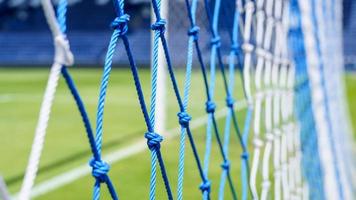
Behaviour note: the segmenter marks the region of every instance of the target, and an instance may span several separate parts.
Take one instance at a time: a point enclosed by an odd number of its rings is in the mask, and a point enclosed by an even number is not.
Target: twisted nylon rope
[[[238,41],[239,35],[239,28],[243,33],[243,18],[240,22],[241,13],[243,12],[242,5],[242,1],[238,0],[235,3],[235,14],[233,22],[233,29],[230,33],[231,41],[231,49],[229,59],[229,64],[230,68],[229,72],[230,80],[231,81],[233,77],[233,70],[235,60],[237,60],[237,65],[240,72],[241,77],[243,86],[243,90],[247,103],[252,101],[248,95],[247,91],[249,90],[249,86],[245,84],[245,79],[249,80],[249,73],[247,73],[247,77],[245,77],[242,70],[247,70],[248,72],[250,66],[246,65],[247,66],[242,67],[243,59],[243,55],[242,51],[241,46]],[[244,123],[244,128],[241,140],[243,145],[243,151],[241,155],[241,171],[242,195],[242,199],[247,199],[249,191],[248,181],[249,171],[249,161],[248,163],[249,155],[246,146],[247,146],[248,138],[252,116],[253,108],[251,103],[249,103]],[[225,177],[223,172],[221,178],[219,197],[222,199],[224,198],[223,192],[224,192]],[[225,145],[228,144],[230,121],[232,120],[227,118],[225,130]],[[232,94],[233,89],[234,88],[230,86],[234,83],[229,83],[229,90]],[[231,110],[230,113],[230,117],[231,119]]]
[[[243,150],[242,157],[244,164],[242,175],[243,179],[247,182],[245,177],[249,174],[248,158],[247,147],[247,138],[249,129],[250,118],[250,114],[248,113],[245,123],[244,137],[246,138],[245,140],[240,132],[237,122],[236,116],[233,110],[233,104],[234,100],[233,99],[227,83],[227,79],[225,74],[220,47],[220,39],[218,33],[217,27],[219,12],[219,8],[220,2],[216,1],[213,18],[210,15],[210,10],[209,5],[207,1],[205,1],[206,10],[210,24],[211,33],[213,37],[212,42],[212,48],[211,69],[214,70],[215,64],[215,57],[217,57],[220,70],[223,78],[225,90],[227,97],[226,96],[227,107],[230,111],[233,121],[234,128],[240,142],[240,144]],[[243,78],[247,80],[244,80],[244,88],[244,93],[248,100],[249,105],[251,101],[250,96],[250,92],[249,87],[246,87],[246,85],[249,85],[249,63],[248,63],[244,72]],[[233,198],[237,198],[236,194],[233,188],[232,182],[228,176],[229,183],[233,196]],[[243,197],[246,198],[247,192],[247,185],[244,185],[244,189]],[[236,44],[233,43],[233,49],[236,49]],[[249,113],[252,111],[251,106],[249,106]],[[225,153],[221,147],[221,151],[223,154]],[[236,3],[239,4],[239,2]]]
[[[291,20],[290,29],[288,35],[288,42],[289,42],[293,60],[295,64],[296,74],[296,82],[302,84],[297,84],[295,89],[296,91],[296,103],[297,101],[296,110],[297,116],[300,122],[299,133],[300,131],[301,144],[303,147],[303,159],[302,157],[303,174],[308,183],[309,189],[309,198],[314,199],[325,199],[325,195],[323,183],[322,181],[321,166],[317,144],[317,139],[315,125],[312,110],[310,105],[311,101],[311,93],[309,85],[309,79],[307,75],[307,69],[306,52],[303,35],[301,17],[301,12],[297,0],[290,0],[290,12]],[[305,76],[305,81],[301,81]],[[298,181],[296,181],[297,185]]]
[[[241,57],[240,52],[240,45],[238,42],[238,35],[239,30],[238,30],[240,14],[238,5],[238,1],[235,2],[235,9],[233,20],[232,31],[230,32],[231,42],[232,43],[230,52],[229,57],[229,90],[231,95],[233,95],[234,84],[235,68],[235,64],[242,65],[235,62],[240,62],[239,57]],[[243,148],[243,151],[241,155],[241,167],[242,199],[246,199],[248,191],[248,178],[247,180],[248,174],[248,153],[246,148]],[[228,110],[228,111],[225,123],[224,140],[224,150],[228,156],[228,151],[230,136],[230,131],[232,114],[233,110]],[[224,189],[227,176],[227,171],[223,170],[221,175],[220,182],[219,195],[219,199],[224,199]],[[245,122],[244,135],[242,139],[242,143],[246,144],[249,125],[250,117],[250,113],[248,108]],[[226,103],[229,106],[233,104],[232,98],[228,98]],[[241,69],[240,65],[238,68]]]
[[[137,66],[134,60],[129,41],[126,35],[128,28],[129,15],[125,14],[124,9],[124,0],[115,0],[114,3],[115,9],[117,16],[110,26],[114,29],[111,45],[114,42],[115,45],[117,40],[120,37],[123,42],[130,66],[133,77],[138,98],[143,115],[147,128],[147,132],[145,133],[145,137],[147,140],[147,145],[151,152],[151,166],[150,195],[149,199],[155,199],[156,179],[156,167],[157,161],[159,165],[161,170],[161,174],[164,182],[168,197],[168,199],[173,199],[171,190],[166,171],[164,162],[161,154],[160,147],[160,143],[163,139],[163,137],[157,133],[154,132],[154,123],[155,103],[156,91],[157,69],[157,53],[153,52],[154,60],[154,65],[152,71],[152,78],[151,83],[152,87],[151,96],[151,108],[150,113],[148,113],[141,85],[140,78],[138,72]],[[114,44],[114,47],[108,49],[116,49]],[[110,63],[111,65],[111,58]]]
[[[116,29],[112,34],[111,38],[105,60],[105,64],[100,86],[98,104],[97,110],[96,125],[96,129],[95,142],[97,150],[100,156],[102,148],[103,126],[103,122],[105,101],[107,88],[108,86],[111,69],[112,64],[112,60],[115,50],[119,35],[122,33]],[[106,183],[110,192],[112,199],[117,199],[118,198],[112,187],[111,188],[112,184],[107,184],[110,183],[107,174],[109,170],[108,164],[100,160],[98,160],[94,157],[89,163],[93,169],[92,174],[96,180],[94,185],[93,196],[94,200],[100,199],[100,193],[101,183]]]
[[[194,157],[196,161],[200,176],[203,181],[199,188],[204,194],[206,199],[210,199],[210,182],[207,178],[205,173],[203,171],[199,156],[197,150],[192,133],[189,126],[189,122],[191,118],[186,111],[186,107],[183,102],[181,97],[175,76],[166,39],[164,34],[165,30],[165,20],[161,18],[160,11],[160,5],[161,1],[157,0],[152,0],[152,5],[154,13],[156,17],[156,22],[152,25],[152,29],[157,32],[156,33],[160,39],[164,52],[167,64],[169,75],[178,104],[180,111],[178,114],[179,122],[182,128],[186,130],[193,152]],[[194,26],[188,34],[194,36],[193,38],[197,47],[197,35],[199,30],[200,29]],[[186,3],[188,10],[190,22],[194,24],[194,21],[190,9],[190,5],[188,0]],[[209,106],[210,111],[214,110],[214,104]],[[199,50],[198,54],[199,60],[202,61],[201,54]],[[154,46],[155,48],[155,43],[159,43],[158,38],[154,40]],[[185,85],[189,84],[189,76]],[[185,93],[185,99],[187,99],[187,93]],[[177,197],[180,198],[181,192]]]
[[[38,123],[36,128],[35,135],[29,159],[21,189],[18,198],[22,200],[26,200],[30,199],[31,192],[37,173],[42,150],[44,142],[50,114],[53,101],[57,86],[61,68],[63,64],[71,65],[73,62],[73,56],[69,49],[69,45],[65,38],[65,36],[61,33],[55,18],[55,15],[50,0],[43,0],[41,1],[45,14],[46,18],[54,36],[55,40],[55,59],[51,69],[40,110]]]
[[[239,63],[243,63],[246,65],[239,67],[240,71],[242,80],[243,90],[245,98],[248,103],[248,107],[244,123],[244,128],[242,136],[242,143],[246,146],[248,143],[248,136],[249,136],[252,119],[253,112],[253,108],[252,99],[250,95],[250,88],[249,82],[250,76],[249,72],[250,68],[250,63],[244,63],[244,60],[243,46],[238,45],[237,38],[237,33],[232,34],[235,38],[232,37],[232,49],[235,53],[238,59]],[[245,200],[248,198],[249,190],[250,192],[249,185],[250,168],[249,163],[249,154],[246,147],[241,154],[241,171],[242,193],[242,199]],[[237,0],[236,4],[238,12],[241,16],[242,10],[242,2],[239,0]],[[238,20],[241,21],[240,26],[241,32],[243,35],[243,20]],[[237,46],[239,46],[238,50],[234,49]],[[237,27],[235,30],[237,31]]]
[[[339,94],[332,92],[334,88],[337,88],[338,68],[343,65],[337,63],[339,51],[338,47],[340,46],[339,24],[340,22],[335,13],[339,3],[334,0],[320,1],[315,1],[318,26],[318,33],[320,42],[319,45],[321,50],[323,63],[321,67],[324,91],[326,98],[325,108],[328,114],[328,118],[330,118],[331,128],[330,134],[332,139],[335,151],[336,164],[339,172],[339,179],[344,199],[351,199],[353,195],[352,192],[352,179],[348,178],[352,176],[349,172],[349,166],[348,168],[345,162],[350,159],[346,157],[347,153],[342,150],[350,142],[340,142],[344,136],[340,136],[339,131],[342,130],[341,123],[334,123],[343,117],[338,117],[340,109],[335,97]],[[337,38],[334,40],[329,40],[326,38]],[[341,59],[343,55],[339,55]],[[334,30],[336,26],[338,28],[335,30]],[[332,111],[332,114],[329,112]]]
[[[283,169],[283,173],[282,177],[288,177],[288,181],[284,180],[283,186],[284,190],[288,190],[290,198],[303,198],[303,184],[300,165],[301,167],[301,155],[299,131],[295,122],[295,119],[293,119],[294,113],[293,109],[294,105],[292,105],[288,102],[294,102],[294,95],[293,87],[295,83],[295,65],[288,62],[287,57],[287,42],[281,43],[281,55],[282,63],[280,75],[281,99],[281,106],[282,128],[283,133],[282,137],[287,141],[284,148],[281,144],[282,162],[286,162],[286,166],[287,170]],[[287,34],[289,27],[289,11],[290,7],[289,2],[284,2],[283,7],[282,20],[280,30],[281,31],[283,40],[287,40]],[[283,198],[286,198],[288,196],[286,192],[283,192]],[[282,157],[288,157],[287,161]],[[308,193],[305,190],[304,193]]]
[[[338,163],[340,163],[336,148],[335,139],[333,132],[333,124],[331,120],[331,116],[329,103],[330,99],[328,98],[328,94],[325,77],[325,66],[324,59],[327,63],[325,56],[327,56],[325,52],[326,47],[326,42],[324,34],[325,32],[325,24],[323,19],[326,14],[323,13],[326,7],[325,5],[326,1],[321,2],[317,0],[313,0],[309,3],[311,3],[312,17],[311,16],[312,25],[314,29],[314,36],[316,40],[316,44],[317,55],[320,61],[319,65],[319,69],[321,73],[321,85],[324,98],[324,106],[327,128],[328,126],[328,139],[331,146],[331,150],[333,159],[334,171],[335,171],[337,188],[339,195],[338,197],[341,199],[345,199],[344,189],[342,186],[341,178],[341,174]]]
[[[273,107],[272,102],[273,98],[271,77],[272,73],[272,63],[273,55],[271,52],[272,39],[274,26],[275,21],[273,17],[273,7],[275,0],[267,0],[265,7],[266,21],[265,34],[263,40],[262,53],[261,57],[263,58],[264,62],[264,86],[263,91],[264,89],[265,103],[265,121],[264,125],[265,129],[265,137],[266,143],[262,162],[262,170],[263,182],[261,198],[263,200],[267,199],[269,194],[270,188],[271,183],[269,173],[270,161],[270,157],[272,152],[273,144],[276,139],[273,134],[272,123],[272,109]]]
[[[259,132],[259,122],[260,108],[259,103],[260,99],[258,95],[256,97],[256,108],[254,107],[251,93],[250,82],[250,73],[252,61],[252,52],[254,47],[251,43],[251,36],[253,21],[253,15],[255,7],[254,3],[249,0],[244,3],[245,18],[244,23],[241,25],[243,29],[242,31],[243,43],[242,47],[243,53],[243,83],[244,93],[248,103],[248,109],[245,121],[244,128],[243,138],[244,144],[247,144],[248,135],[250,130],[250,125],[252,118],[254,108],[255,110],[254,128],[255,136],[253,143],[254,143],[254,157],[252,166],[251,171],[248,175],[244,172],[249,167],[245,158],[246,162],[242,163],[242,173],[243,193],[242,199],[247,199],[247,192],[248,176],[250,177],[249,186],[251,192],[254,199],[257,195],[256,186],[255,182],[255,178],[257,170],[256,166],[256,162],[258,162],[259,154],[259,147],[262,145],[260,139],[258,138]],[[244,10],[242,8],[243,6],[241,1],[237,1],[237,5],[241,7],[240,10]]]
[[[72,56],[69,49],[69,46],[63,46],[67,49],[58,49],[60,48],[64,48],[57,45],[56,50],[55,61],[59,61],[65,59],[69,59],[64,61],[66,62],[61,62],[61,65],[59,65],[59,69],[63,76],[74,98],[81,115],[90,143],[92,151],[96,160],[100,160],[100,156],[97,152],[91,127],[85,108],[83,103],[72,79],[65,65],[66,64],[71,64]],[[66,31],[66,22],[67,0],[60,0],[57,10],[58,15],[57,16],[57,21],[55,18],[53,9],[51,4],[47,1],[42,1],[43,5],[46,15],[47,20],[49,24],[55,39],[62,38],[66,39],[64,35]],[[27,198],[20,193],[19,199],[25,199]],[[60,52],[64,50],[66,52]],[[93,173],[96,171],[94,169]],[[109,187],[111,184],[109,182]],[[67,43],[63,43],[66,45]]]
[[[230,167],[230,163],[229,162],[224,155],[225,155],[224,150],[222,146],[221,141],[219,136],[217,124],[215,118],[215,104],[212,99],[214,91],[215,79],[215,56],[211,58],[214,60],[211,63],[211,77],[210,82],[211,86],[209,86],[207,79],[206,69],[202,58],[197,35],[195,41],[198,58],[201,68],[204,81],[205,88],[207,97],[206,110],[209,115],[209,119],[213,127],[218,140],[219,146],[223,156],[224,160],[223,164],[221,165],[229,181],[229,185],[233,193],[234,198],[238,198],[234,195],[234,191],[231,178],[229,171]],[[209,158],[210,154],[211,138],[211,126],[208,125],[207,130],[206,156],[205,157],[205,167],[206,165],[205,172],[207,173]],[[197,26],[191,20],[191,32],[193,32],[192,30],[197,30]],[[203,197],[205,198],[209,197],[209,191],[205,192]],[[233,103],[230,98],[227,104],[231,105]],[[190,2],[186,1],[187,7],[189,10],[189,3]],[[219,43],[219,40],[214,40],[213,43]],[[214,7],[219,11],[219,6]],[[210,14],[207,16],[210,17]],[[209,8],[206,10],[210,10]],[[215,51],[214,49],[211,51]]]
[[[173,199],[165,167],[161,153],[160,148],[160,143],[163,139],[162,136],[154,132],[154,120],[156,88],[156,70],[153,70],[152,77],[151,108],[150,115],[148,112],[143,94],[137,67],[135,63],[128,39],[126,35],[128,28],[129,15],[124,13],[124,0],[114,1],[115,9],[117,16],[110,26],[115,30],[110,43],[103,75],[102,83],[99,101],[98,112],[98,121],[101,125],[102,123],[103,104],[105,99],[105,93],[106,89],[112,62],[112,58],[116,45],[118,38],[122,39],[127,54],[135,85],[138,97],[142,112],[144,116],[145,122],[147,127],[147,131],[145,134],[145,138],[147,139],[147,143],[148,147],[151,151],[151,170],[150,193],[150,199],[155,199],[156,177],[156,165],[158,161],[160,167],[163,180],[164,181],[168,197],[168,199]],[[99,134],[102,130],[102,126],[98,126],[97,130]]]
[[[281,128],[280,111],[281,113],[281,93],[280,86],[281,72],[280,68],[282,64],[281,51],[281,47],[287,42],[284,39],[281,16],[283,11],[282,1],[276,0],[274,7],[275,31],[275,36],[276,38],[274,46],[272,65],[272,104],[273,108],[272,115],[272,131],[274,135],[274,140],[273,145],[274,149],[273,154],[274,180],[274,199],[281,199],[281,181],[283,184],[283,199],[289,199],[289,189],[287,171],[287,161],[286,136]]]
[[[318,24],[316,21],[316,16],[315,1],[307,2],[298,1],[299,4],[302,18],[303,34],[305,38],[305,45],[309,48],[304,48],[307,53],[308,75],[310,78],[310,84],[312,92],[312,99],[311,103],[313,108],[313,112],[316,124],[319,152],[322,165],[322,172],[327,175],[323,176],[322,179],[324,183],[324,187],[325,197],[331,199],[343,198],[343,191],[339,183],[340,183],[338,166],[336,165],[337,161],[334,151],[333,142],[330,136],[330,130],[333,128],[328,126],[328,109],[325,105],[328,99],[323,90],[323,74],[320,66],[322,63],[322,59],[320,59],[320,44],[319,46],[320,39],[318,36]],[[323,95],[316,95],[321,94]]]
[[[294,126],[295,121],[293,118],[293,106],[289,103],[294,101],[291,95],[294,91],[289,91],[293,88],[294,80],[294,65],[290,65],[288,58],[287,40],[288,18],[289,20],[288,14],[289,6],[288,1],[276,1],[275,9],[276,29],[276,41],[274,53],[275,54],[272,75],[272,82],[274,89],[274,103],[273,120],[274,132],[276,140],[274,142],[274,162],[275,174],[274,195],[276,199],[280,199],[283,191],[282,199],[289,199],[291,195],[295,177],[290,172],[291,162],[292,158],[287,154],[291,154],[293,147],[294,140],[293,131],[291,126]],[[293,170],[298,170],[296,166],[292,166]],[[280,114],[282,114],[282,119],[280,122]],[[298,198],[298,194],[294,197]]]
[[[221,44],[220,37],[218,33],[218,26],[219,13],[221,1],[217,1],[216,0],[213,15],[212,17],[209,4],[207,0],[205,0],[205,5],[206,11],[208,18],[210,30],[212,37],[213,37],[211,41],[212,46],[211,57],[211,76],[215,75],[215,71],[216,57],[218,62],[218,63],[223,79],[224,87],[226,94],[226,107],[230,110],[233,121],[233,126],[239,140],[241,146],[245,155],[247,152],[247,147],[243,140],[237,121],[236,115],[234,111],[234,100],[230,90],[229,90],[227,78],[225,72],[224,66],[222,61]],[[221,153],[223,154],[224,162],[226,162],[227,158],[223,150],[221,142],[219,142],[220,139],[216,131],[215,131],[220,149]],[[233,188],[232,182],[228,175],[229,184],[232,192],[234,200],[237,198],[236,193]],[[245,159],[246,165],[249,160]],[[246,157],[248,156],[243,156]]]
[[[196,28],[191,30],[190,30],[188,34],[189,35],[188,44],[187,56],[186,73],[184,88],[184,95],[183,104],[185,111],[187,108],[189,98],[189,94],[191,78],[191,73],[193,61],[193,51],[194,39],[195,41],[199,30],[200,29]],[[178,200],[182,200],[183,198],[183,193],[184,171],[184,166],[185,148],[185,144],[186,130],[183,126],[181,129],[180,144],[179,156],[178,171],[177,197]],[[179,113],[178,116],[179,117],[184,121],[180,122],[185,126],[187,125],[187,122],[192,118],[188,115],[184,115],[183,113]],[[193,0],[191,9],[190,9],[189,13],[191,13],[193,17],[194,16],[196,11],[198,1],[197,0]],[[192,18],[192,22],[195,23],[195,18],[196,17]]]
[[[71,77],[67,70],[65,64],[61,69],[62,74],[75,100],[85,126],[91,149],[93,156],[89,163],[92,168],[92,174],[96,181],[94,186],[93,199],[98,200],[100,197],[100,183],[106,183],[110,193],[112,199],[118,199],[115,189],[110,179],[107,174],[110,168],[109,165],[101,160],[100,151],[102,149],[97,147],[98,144],[94,138],[94,135],[83,103]],[[60,30],[64,34],[66,30],[66,22],[67,0],[60,0],[57,10],[57,18]]]
[[[156,101],[157,78],[158,60],[158,56],[159,43],[158,43],[160,31],[156,31],[154,34],[154,38],[152,54],[152,58],[153,62],[151,72],[151,86],[152,90],[151,95],[150,118],[151,123],[153,127],[151,128],[154,130],[155,113]],[[155,199],[156,176],[156,166],[157,154],[155,149],[154,148],[152,152],[151,150],[151,161],[152,163],[150,183],[150,199]],[[162,22],[162,25],[164,25],[164,22]],[[172,196],[171,193],[170,196]]]

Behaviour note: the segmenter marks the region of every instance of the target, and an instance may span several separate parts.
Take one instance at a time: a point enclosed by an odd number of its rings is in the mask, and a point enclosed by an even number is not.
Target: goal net
[[[97,104],[96,120],[90,122],[83,100],[68,67],[74,64],[70,38],[65,35],[71,31],[67,26],[67,10],[72,9],[68,4],[81,2],[58,0],[53,6],[51,0],[31,1],[31,5],[41,5],[53,36],[55,53],[42,103],[34,139],[22,186],[17,198],[21,200],[30,199],[37,173],[58,81],[62,76],[76,103],[86,131],[92,156],[89,162],[94,180],[93,199],[99,200],[105,184],[112,199],[118,199],[121,193],[116,190],[114,182],[119,181],[110,178],[109,165],[103,158],[102,145],[104,130],[104,111],[113,62],[118,54],[120,62],[125,63],[130,71],[142,116],[136,116],[144,121],[146,130],[143,134],[151,157],[150,174],[150,181],[146,183],[149,188],[149,199],[154,200],[160,188],[165,195],[164,199],[184,199],[187,179],[186,155],[190,154],[201,183],[196,186],[203,199],[355,199],[355,164],[354,147],[343,84],[344,71],[342,37],[342,0],[328,0],[164,0],[140,1],[152,12],[151,23],[141,34],[152,35],[151,45],[146,54],[136,55],[142,42],[131,37],[130,27],[133,11],[128,11],[125,4],[134,2],[121,0],[107,1],[96,1],[100,5],[110,5],[115,15],[110,25],[112,32],[111,38],[106,38],[108,46],[105,58]],[[174,153],[178,155],[178,167],[167,167],[168,154],[163,148],[164,138],[169,136],[165,129],[166,117],[171,116],[164,108],[167,104],[167,99],[173,99],[176,106],[177,136],[179,147]],[[198,103],[205,109],[204,122],[204,137],[199,137],[197,131],[193,128],[195,116],[189,111]],[[137,60],[151,60],[151,81],[142,78]],[[192,79],[199,76],[204,96],[193,100]],[[204,138],[204,148],[200,149],[196,142]],[[177,78],[177,70],[185,75],[183,79]],[[212,166],[221,166],[218,172],[211,170]],[[146,84],[150,86],[149,92],[144,90]],[[213,149],[220,152],[212,157]],[[174,98],[166,98],[168,91]],[[239,152],[238,159],[232,151]],[[18,5],[24,2],[14,2]]]

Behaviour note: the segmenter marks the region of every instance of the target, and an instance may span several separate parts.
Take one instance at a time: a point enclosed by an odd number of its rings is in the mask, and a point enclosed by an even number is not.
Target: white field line
[[[53,177],[34,186],[31,193],[31,197],[34,198],[52,191],[56,189],[66,185],[91,173],[91,168],[85,163],[73,169]],[[110,164],[117,162],[134,155],[147,150],[146,139],[141,139],[133,144],[127,147],[125,147],[107,154],[103,156],[103,160]],[[191,129],[195,129],[207,123],[207,116],[205,115],[195,119],[191,121],[190,126]],[[176,127],[163,133],[164,140],[171,139],[179,135],[180,127]],[[237,102],[234,110],[238,111],[244,109],[247,105],[245,101]],[[224,117],[226,114],[226,108],[216,111],[216,118],[218,119]],[[15,197],[16,200],[17,193]]]

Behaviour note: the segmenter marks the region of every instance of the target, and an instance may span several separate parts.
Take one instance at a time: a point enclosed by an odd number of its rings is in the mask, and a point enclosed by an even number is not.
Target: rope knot
[[[193,36],[193,37],[195,41],[198,40],[199,30],[200,32],[200,27],[196,26],[192,27],[188,32],[188,36]]]
[[[188,128],[189,122],[192,118],[188,113],[184,112],[180,112],[176,115],[179,117],[179,124],[184,127],[186,128],[187,126]]]
[[[214,113],[216,108],[216,106],[214,102],[210,100],[206,102],[206,112],[209,113]]]
[[[231,169],[230,168],[230,162],[227,160],[225,161],[221,164],[222,169],[227,170]]]
[[[218,47],[222,46],[221,45],[221,38],[219,36],[215,36],[211,41],[211,45]]]
[[[248,152],[244,152],[241,154],[241,158],[245,160],[247,160],[249,156]]]
[[[160,31],[161,35],[162,34],[165,32],[165,28],[166,20],[162,19],[157,20],[154,24],[151,25],[151,29],[155,31]]]
[[[130,16],[128,14],[124,14],[120,16],[115,18],[113,22],[111,24],[111,28],[114,29],[118,30],[120,32],[120,36],[121,36],[126,34],[128,30],[128,23],[130,19]]]
[[[230,108],[232,108],[234,104],[235,100],[229,95],[226,99],[226,105]]]
[[[248,43],[244,43],[242,46],[242,49],[247,53],[251,53],[253,51],[254,47],[253,45]]]
[[[74,58],[72,52],[71,52],[69,43],[65,35],[63,34],[58,34],[60,35],[56,36],[54,40],[55,44],[55,62],[60,63],[58,64],[69,66],[73,65],[74,61]]]
[[[147,144],[150,150],[159,149],[160,147],[160,142],[164,141],[163,140],[163,137],[160,135],[156,133],[152,132],[147,132],[145,133],[145,137],[147,140]]]
[[[94,158],[92,158],[89,163],[89,164],[92,168],[92,175],[95,179],[101,183],[106,182],[107,178],[108,178],[107,173],[109,172],[110,168],[110,166],[105,162],[101,160],[97,160]]]
[[[203,182],[200,186],[201,187],[199,187],[202,192],[210,192],[211,185],[210,181],[207,180]]]

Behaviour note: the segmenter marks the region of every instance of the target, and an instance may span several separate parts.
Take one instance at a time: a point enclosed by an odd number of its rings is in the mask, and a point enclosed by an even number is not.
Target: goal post
[[[159,46],[158,55],[157,81],[156,108],[155,121],[160,123],[156,123],[155,128],[158,133],[164,133],[166,130],[167,126],[167,122],[166,118],[167,114],[167,96],[166,92],[167,88],[166,84],[167,80],[166,75],[166,64],[163,50],[162,46]],[[168,15],[169,1],[165,0],[161,1],[161,14],[162,18],[167,20],[169,19]],[[152,7],[151,10],[151,19],[152,25],[155,21],[155,18],[154,13]],[[151,46],[153,46],[154,34],[153,30],[152,32],[151,30]],[[168,39],[169,35],[169,31],[166,31],[166,36]],[[169,24],[168,20],[167,22],[166,29],[168,29]],[[153,61],[151,58],[151,66],[152,68]]]

